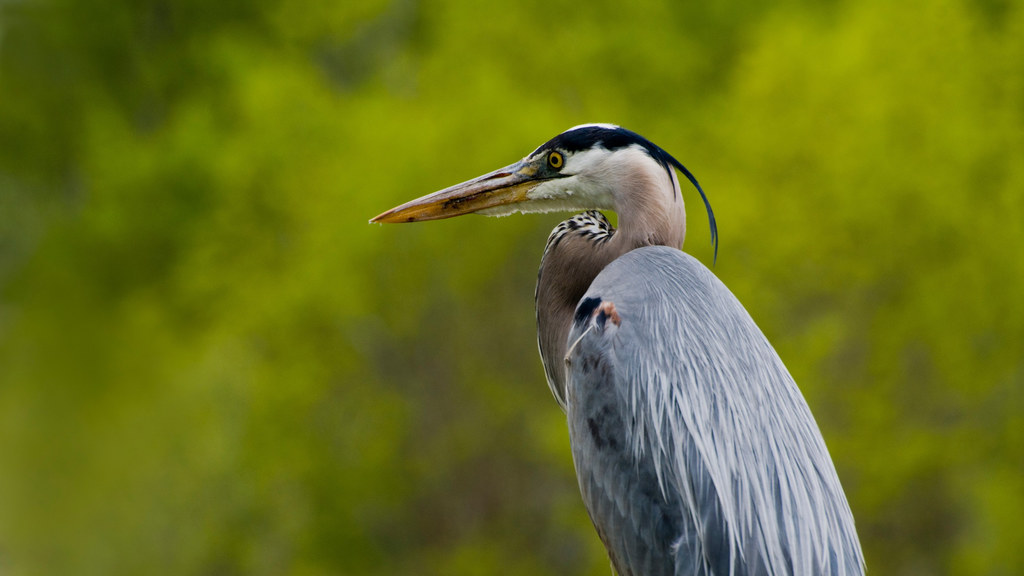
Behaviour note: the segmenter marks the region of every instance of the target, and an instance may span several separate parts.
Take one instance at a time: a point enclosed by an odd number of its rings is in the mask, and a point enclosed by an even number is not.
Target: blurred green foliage
[[[610,567],[577,495],[563,416],[548,394],[533,339],[533,275],[547,233],[560,217],[466,218],[414,226],[369,226],[366,219],[398,203],[506,164],[571,124],[612,121],[643,133],[684,161],[709,191],[723,239],[716,272],[749,308],[800,383],[825,435],[854,511],[872,574],[1010,574],[1024,566],[1024,74],[1024,5],[1012,1],[658,2],[422,2],[19,0],[0,4],[0,568],[4,574],[607,574]],[[688,250],[709,263],[707,223],[692,208]]]

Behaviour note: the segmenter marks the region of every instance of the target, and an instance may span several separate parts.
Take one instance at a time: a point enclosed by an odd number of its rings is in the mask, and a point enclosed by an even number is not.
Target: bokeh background
[[[564,420],[545,384],[534,338],[532,288],[544,240],[561,215],[458,219],[420,225],[370,226],[366,220],[395,204],[512,162],[566,127],[592,121],[616,122],[644,134],[682,160],[700,179],[718,215],[722,245],[715,270],[757,320],[800,384],[818,420],[848,495],[872,574],[1015,574],[1024,565],[1024,5],[1008,0],[617,2],[322,1],[8,0],[0,3],[0,573],[7,575],[229,574],[603,575],[611,569],[577,494]],[[690,191],[689,251],[710,265],[708,227],[698,198]]]

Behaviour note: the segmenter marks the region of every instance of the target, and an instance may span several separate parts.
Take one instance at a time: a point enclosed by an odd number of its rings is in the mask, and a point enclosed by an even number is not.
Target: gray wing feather
[[[570,331],[567,364],[568,415],[574,460],[585,505],[620,574],[824,574],[863,574],[863,559],[852,515],[817,425],[792,377],[741,304],[709,270],[690,256],[668,247],[647,247],[628,252],[603,270],[582,300],[613,302],[621,320],[618,324],[596,314],[579,318]]]

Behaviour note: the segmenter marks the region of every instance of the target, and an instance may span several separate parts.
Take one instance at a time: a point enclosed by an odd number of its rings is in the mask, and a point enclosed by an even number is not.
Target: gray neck
[[[681,248],[685,234],[685,213],[676,178],[673,173],[670,192],[663,184],[656,193],[641,189],[623,190],[626,209],[618,209],[620,228],[615,230],[598,211],[585,212],[559,224],[551,233],[541,263],[535,292],[539,348],[549,386],[562,409],[566,410],[565,389],[565,357],[568,334],[576,306],[598,274],[616,258],[638,247],[660,245]],[[651,184],[643,179],[636,179],[644,183]]]

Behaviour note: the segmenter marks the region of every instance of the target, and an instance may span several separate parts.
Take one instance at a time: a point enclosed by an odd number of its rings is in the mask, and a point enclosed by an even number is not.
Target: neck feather
[[[636,171],[617,191],[616,197],[622,204],[616,206],[620,225],[618,230],[613,228],[600,212],[589,211],[562,222],[551,233],[542,258],[535,295],[538,329],[538,343],[549,386],[562,408],[566,410],[564,360],[568,334],[576,305],[599,273],[616,258],[638,247],[660,245],[681,248],[685,234],[685,212],[676,177],[652,162],[653,169]]]

